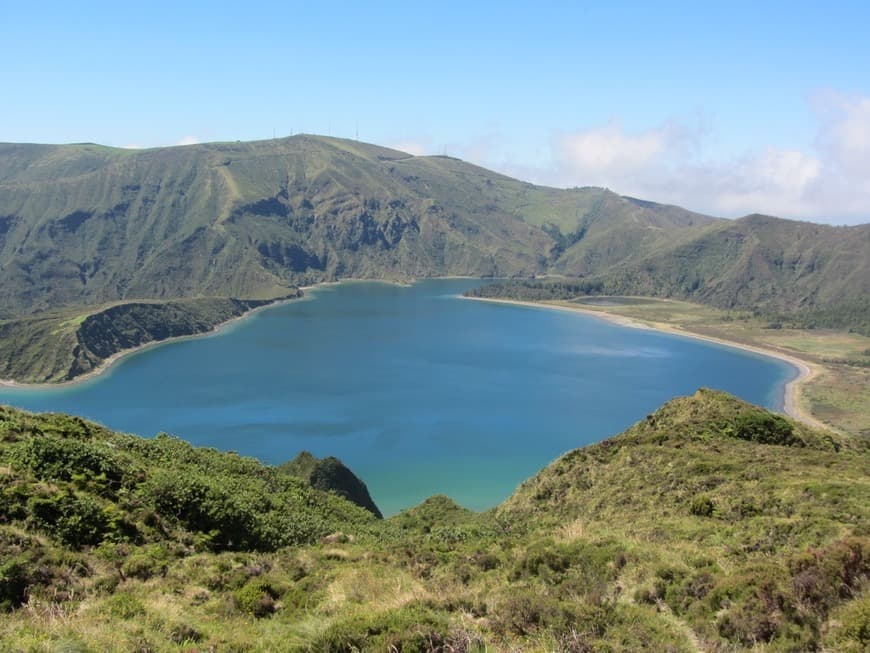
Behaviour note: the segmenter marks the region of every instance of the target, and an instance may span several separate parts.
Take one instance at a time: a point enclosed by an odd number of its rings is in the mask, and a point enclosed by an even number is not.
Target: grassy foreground
[[[238,455],[193,447],[168,435],[149,440],[114,433],[77,418],[2,409],[0,424],[0,651],[530,651],[867,650],[870,642],[870,452],[866,440],[815,430],[720,393],[703,389],[691,397],[675,399],[616,438],[565,454],[523,485],[498,508],[478,515],[439,496],[387,520],[307,481],[296,465],[268,467]]]

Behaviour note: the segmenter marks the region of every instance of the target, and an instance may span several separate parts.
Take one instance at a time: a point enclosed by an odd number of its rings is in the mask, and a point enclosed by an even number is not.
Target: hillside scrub
[[[234,454],[193,447],[165,434],[150,440],[114,433],[84,420],[61,415],[35,415],[6,407],[0,413],[0,648],[11,650],[296,651],[343,650],[465,651],[728,650],[865,650],[867,645],[867,595],[870,590],[870,448],[864,440],[813,430],[722,393],[706,390],[669,402],[618,437],[565,454],[520,487],[514,495],[494,510],[476,514],[439,495],[387,520],[287,472],[313,469],[317,459],[304,457],[277,469]]]

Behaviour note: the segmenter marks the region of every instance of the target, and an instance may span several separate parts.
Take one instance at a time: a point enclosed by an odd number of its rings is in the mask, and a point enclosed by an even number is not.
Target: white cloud
[[[497,134],[486,134],[477,137],[467,142],[451,142],[446,144],[441,153],[481,165],[495,157],[502,139]]]
[[[424,142],[407,140],[389,143],[386,146],[415,156],[422,156],[429,153],[429,144]]]
[[[450,142],[438,145],[432,137],[426,136],[412,139],[388,141],[387,146],[416,156],[437,155],[447,154],[447,155],[460,158],[469,162],[485,165],[487,161],[491,161],[495,152],[502,140],[497,135],[489,134],[475,138],[468,142]]]
[[[661,129],[648,130],[636,135],[627,135],[619,124],[611,123],[603,128],[559,135],[553,139],[553,152],[556,163],[576,175],[585,173],[596,175],[622,174],[648,166],[668,148],[667,135],[665,130]]]
[[[870,111],[870,98],[852,98],[828,91],[817,95],[814,99],[814,106],[821,119],[821,125],[815,147],[834,165],[850,176],[860,176],[866,179],[870,178]]]
[[[119,146],[123,149],[144,149],[144,146],[139,144],[126,144]]]
[[[589,129],[554,133],[551,143],[551,165],[535,168],[506,164],[494,166],[508,173],[531,181],[558,186],[603,186],[620,193],[718,215],[734,217],[756,212],[837,224],[870,222],[870,99],[825,92],[814,98],[813,105],[818,121],[816,140],[802,149],[764,146],[731,159],[712,159],[704,155],[711,131],[702,116],[673,121],[638,132],[629,132],[617,121]]]
[[[196,137],[191,135],[187,135],[174,144],[180,146],[199,144],[200,140]]]

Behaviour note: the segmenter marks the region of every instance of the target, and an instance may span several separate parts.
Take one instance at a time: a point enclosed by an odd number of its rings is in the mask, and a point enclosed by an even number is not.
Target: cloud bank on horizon
[[[569,131],[554,131],[547,146],[549,163],[535,167],[498,157],[502,138],[490,134],[468,143],[455,143],[444,150],[469,161],[533,183],[560,187],[601,186],[622,194],[725,217],[758,213],[831,224],[860,224],[870,222],[870,97],[850,96],[829,90],[815,94],[809,101],[816,120],[816,134],[810,147],[802,149],[762,145],[731,159],[719,159],[706,155],[707,143],[714,137],[715,127],[704,114],[669,121],[641,131],[628,131],[618,118],[597,126]],[[445,153],[436,150],[430,138],[396,141],[389,146],[416,155]]]

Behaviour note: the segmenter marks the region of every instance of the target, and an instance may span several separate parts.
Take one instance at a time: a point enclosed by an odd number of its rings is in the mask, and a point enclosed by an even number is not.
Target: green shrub
[[[564,630],[577,620],[577,616],[572,605],[544,595],[537,591],[516,589],[507,594],[496,606],[491,617],[495,631],[502,635],[522,636],[530,634],[541,628],[554,627]]]
[[[712,499],[705,495],[698,495],[693,498],[690,508],[690,513],[696,516],[709,518],[713,516],[715,509],[715,505]]]
[[[155,576],[162,576],[166,574],[170,557],[168,551],[162,546],[156,545],[143,548],[129,555],[123,562],[121,566],[121,572],[124,577],[130,577],[142,580],[147,580]]]
[[[433,651],[474,650],[470,647],[460,648],[456,639],[450,632],[449,625],[445,618],[419,604],[410,604],[401,608],[369,616],[359,616],[333,624],[309,645],[308,650],[317,651],[329,651],[333,653],[354,653],[358,651],[400,651],[404,653],[429,653]],[[462,638],[462,645],[466,647],[468,638]]]
[[[267,617],[276,611],[275,601],[279,595],[272,585],[265,581],[257,579],[248,583],[233,594],[236,606],[240,611],[258,618]]]
[[[870,576],[870,538],[847,538],[830,544],[825,548],[809,552],[792,560],[789,565],[794,593],[798,600],[811,606],[822,614],[826,614],[835,605],[851,596]]]
[[[95,487],[110,492],[118,489],[124,477],[123,469],[115,456],[98,443],[85,442],[73,439],[46,436],[27,439],[16,446],[10,452],[10,459],[14,466],[30,470],[38,478],[42,480],[87,482],[89,480],[97,481]]]
[[[22,605],[26,601],[29,582],[28,566],[22,561],[16,557],[0,562],[0,611],[9,611]]]
[[[193,626],[183,623],[175,623],[170,626],[170,630],[169,637],[172,642],[180,645],[200,642],[203,638],[203,634]]]
[[[845,652],[865,652],[870,650],[870,594],[866,594],[847,604],[836,616],[835,623],[839,623],[839,627],[835,627],[832,631],[828,643],[830,649]]]
[[[549,540],[544,540],[529,547],[516,563],[511,574],[511,579],[538,578],[549,583],[559,583],[570,577],[574,580],[576,585],[596,588],[615,578],[617,570],[626,564],[627,559],[623,550],[617,545],[609,542],[599,543],[591,543],[580,541],[567,544],[558,544]]]
[[[106,514],[99,503],[91,497],[86,495],[79,496],[69,492],[43,496],[33,496],[28,502],[29,519],[35,527],[50,534],[64,544],[74,548],[98,544],[110,528]]]
[[[735,420],[730,432],[732,436],[741,439],[766,444],[790,446],[802,446],[804,442],[794,435],[793,426],[782,416],[759,410],[749,410],[739,415]]]
[[[122,619],[131,619],[145,614],[145,608],[140,600],[128,592],[124,591],[114,593],[104,601],[104,608],[111,617]]]

